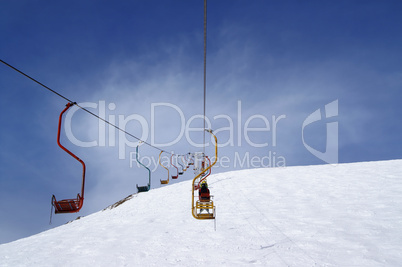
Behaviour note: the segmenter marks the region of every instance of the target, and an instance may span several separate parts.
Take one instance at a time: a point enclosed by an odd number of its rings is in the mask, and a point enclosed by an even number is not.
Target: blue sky
[[[321,164],[327,163],[307,150],[306,145],[325,153],[328,123],[338,123],[336,152],[340,163],[401,158],[401,134],[402,44],[400,11],[402,7],[401,1],[216,1],[208,2],[207,109],[207,116],[222,146],[218,155],[225,158],[213,172],[245,168],[276,166],[280,162],[287,166]],[[98,115],[104,107],[104,116],[138,137],[143,136],[146,141],[161,144],[163,149],[180,154],[199,151],[192,143],[202,143],[202,133],[190,130],[202,126],[202,119],[193,116],[203,114],[203,1],[131,1],[117,2],[103,1],[70,1],[66,3],[47,1],[0,1],[0,58],[74,101],[81,103]],[[0,143],[0,243],[12,241],[62,224],[77,217],[95,212],[135,192],[135,184],[146,184],[147,171],[130,163],[130,153],[135,151],[135,140],[103,125],[95,118],[80,110],[72,114],[70,131],[76,139],[86,143],[96,141],[97,145],[90,147],[76,146],[63,132],[62,143],[83,159],[87,165],[86,197],[83,208],[79,214],[53,216],[53,224],[49,227],[50,201],[52,193],[61,198],[73,198],[80,190],[80,166],[56,145],[58,116],[67,102],[2,64],[0,68]],[[304,120],[319,108],[324,118],[302,129]],[[152,188],[159,188],[159,179],[166,179],[165,169],[157,168],[152,175]],[[142,144],[139,155],[145,158],[156,158],[159,151]],[[324,107],[337,100],[337,117],[325,118]],[[192,175],[187,173],[177,181],[192,179]],[[213,154],[213,146],[207,146],[206,153]],[[175,140],[174,145],[162,146]]]

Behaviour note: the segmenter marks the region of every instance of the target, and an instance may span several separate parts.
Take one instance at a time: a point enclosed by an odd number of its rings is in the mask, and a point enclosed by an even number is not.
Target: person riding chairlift
[[[203,181],[199,190],[199,201],[204,202],[209,202],[210,200],[210,192],[208,188],[207,182],[205,181]]]

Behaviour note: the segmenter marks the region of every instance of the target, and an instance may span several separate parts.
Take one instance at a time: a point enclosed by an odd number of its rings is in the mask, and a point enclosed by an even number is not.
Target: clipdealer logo
[[[331,121],[326,123],[326,147],[324,152],[315,149],[306,143],[304,133],[305,127],[312,124],[325,119],[330,119],[338,116],[338,100],[336,100],[327,104],[326,104],[323,110],[319,109],[316,110],[307,117],[304,121],[302,125],[302,138],[303,144],[308,151],[318,158],[330,164],[338,164],[338,121]]]

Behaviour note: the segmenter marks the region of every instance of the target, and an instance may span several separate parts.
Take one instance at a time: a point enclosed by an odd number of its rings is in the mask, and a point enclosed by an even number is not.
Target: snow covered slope
[[[191,182],[187,181],[136,195],[113,209],[107,209],[46,232],[6,244],[0,245],[0,266],[168,266],[172,265],[189,266],[239,266],[252,264],[258,266],[402,266],[402,160],[387,161],[346,164],[245,170],[218,174],[209,177],[209,184],[217,206],[216,232],[213,221],[197,221],[191,215]]]

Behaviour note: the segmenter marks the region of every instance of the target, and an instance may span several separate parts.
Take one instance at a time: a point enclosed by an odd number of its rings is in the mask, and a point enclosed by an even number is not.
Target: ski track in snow
[[[402,160],[343,164],[243,170],[211,175],[208,179],[217,209],[216,232],[214,228],[214,221],[198,221],[191,216],[191,180],[138,194],[115,208],[104,210],[64,225],[27,238],[0,245],[0,266],[208,266],[402,266]]]

